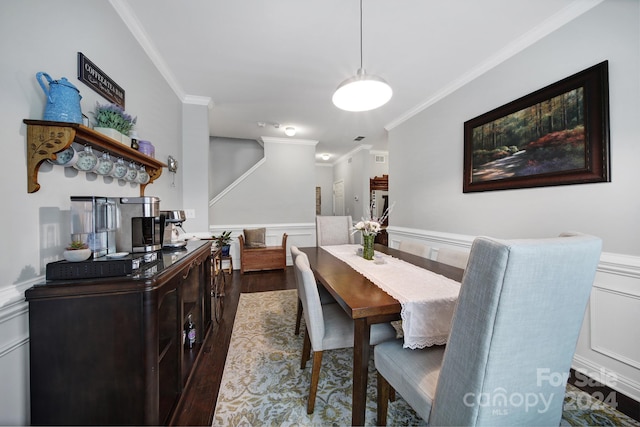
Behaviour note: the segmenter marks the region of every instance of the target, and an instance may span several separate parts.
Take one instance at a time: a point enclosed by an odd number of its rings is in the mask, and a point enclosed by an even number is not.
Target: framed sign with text
[[[125,91],[82,53],[78,51],[78,79],[94,90],[96,92],[111,102],[118,105],[124,109],[125,107]]]

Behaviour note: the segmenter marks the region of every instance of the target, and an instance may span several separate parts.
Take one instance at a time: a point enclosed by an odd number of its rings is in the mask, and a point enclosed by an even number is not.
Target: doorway
[[[340,216],[345,215],[344,190],[344,181],[342,180],[334,183],[333,186],[333,215]]]

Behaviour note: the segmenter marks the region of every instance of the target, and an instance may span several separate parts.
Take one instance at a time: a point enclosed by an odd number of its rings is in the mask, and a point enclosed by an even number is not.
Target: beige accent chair
[[[429,259],[431,252],[431,247],[418,242],[408,240],[404,240],[400,242],[398,249],[405,252],[425,258]]]
[[[447,248],[442,246],[438,251],[436,258],[436,261],[463,269],[465,269],[468,261],[469,256],[469,252],[461,250]]]
[[[321,246],[347,244],[354,244],[354,238],[352,232],[352,227],[353,225],[351,216],[316,216],[316,228],[317,246]]]
[[[321,304],[336,303],[335,299],[333,297],[321,284],[317,284]],[[298,295],[298,303],[297,310],[295,331],[295,335],[299,335],[303,310],[302,303]],[[292,258],[292,262],[295,267],[296,258],[301,254],[303,254],[296,245],[291,245],[290,250]],[[297,288],[299,288],[298,280],[298,276],[299,275],[295,274],[295,279]]]
[[[311,381],[307,407],[307,414],[313,414],[320,375],[323,351],[328,350],[353,347],[354,339],[354,323],[339,304],[335,303],[321,305],[317,284],[305,253],[301,253],[296,259],[294,266],[299,285],[298,292],[303,305],[303,311],[306,325],[301,364],[303,370],[312,350],[313,354]],[[370,345],[375,345],[387,340],[394,339],[396,334],[394,328],[388,323],[371,325]]]

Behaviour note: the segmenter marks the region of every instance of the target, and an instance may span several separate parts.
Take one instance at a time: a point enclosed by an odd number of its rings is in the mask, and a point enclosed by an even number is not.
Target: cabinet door
[[[195,328],[195,343],[189,346],[188,337],[184,347],[182,368],[183,370],[183,386],[187,383],[189,376],[198,356],[207,333],[211,326],[211,297],[210,293],[211,285],[211,275],[210,271],[211,267],[211,255],[201,258],[192,264],[181,273],[182,281],[181,286],[181,290],[183,314],[183,327],[187,331],[189,322],[191,322]]]
[[[182,328],[179,291],[177,287],[170,287],[169,291],[161,297],[158,306],[158,379],[159,400],[158,405],[159,421],[163,424],[167,424],[169,416],[176,403],[181,391],[181,368],[180,357],[183,345]]]
[[[80,298],[48,298],[30,301],[31,421],[33,425],[49,424],[76,425],[117,424],[145,424],[144,403],[145,376],[142,334],[143,326],[142,311],[142,296],[138,293],[87,296]]]

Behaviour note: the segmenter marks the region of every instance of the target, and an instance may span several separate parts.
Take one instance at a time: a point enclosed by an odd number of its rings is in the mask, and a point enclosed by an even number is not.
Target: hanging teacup
[[[66,167],[70,167],[74,165],[78,158],[78,154],[73,146],[71,146],[66,149],[60,152],[56,153],[56,160],[49,160],[49,162],[55,165],[58,165]]]
[[[137,182],[136,180],[138,173],[138,168],[136,164],[132,162],[129,165],[127,173],[124,178],[126,181],[134,183]]]
[[[122,160],[121,158],[117,160],[111,173],[111,176],[117,179],[124,179],[128,171],[128,168],[123,159]]]
[[[142,164],[140,167],[136,180],[139,184],[146,184],[150,181],[150,177],[145,168]]]
[[[98,159],[98,163],[95,171],[98,175],[102,175],[104,176],[109,175],[112,171],[114,167],[114,162],[110,157],[109,153],[103,153],[103,155]]]
[[[96,166],[98,161],[97,156],[93,152],[91,146],[85,146],[84,150],[78,153],[78,159],[73,167],[81,171],[88,172],[92,172]]]

